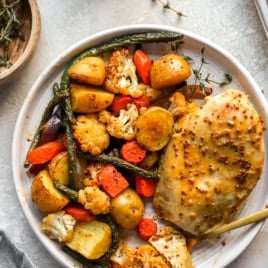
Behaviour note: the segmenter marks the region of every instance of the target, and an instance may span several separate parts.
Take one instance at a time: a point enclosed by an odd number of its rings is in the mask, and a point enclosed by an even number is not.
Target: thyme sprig
[[[173,12],[179,17],[185,16],[184,14],[176,9],[170,5],[170,1],[168,0],[162,1],[164,0],[151,0],[154,2],[156,1],[160,3],[164,9],[165,9],[169,10]]]
[[[202,72],[203,67],[205,64],[209,64],[206,60],[205,48],[203,47],[201,50],[201,56],[200,65],[197,69],[192,67],[193,75],[194,73],[195,79],[194,84],[197,85],[198,85],[202,88],[205,88],[205,83],[210,84],[215,84],[221,87],[225,86],[231,83],[232,81],[232,77],[230,74],[226,73],[224,73],[224,80],[220,82],[212,79],[210,78],[211,74],[212,73],[207,73],[204,77],[204,75]],[[193,62],[193,60],[189,57],[186,59]]]
[[[14,38],[19,38],[24,41],[24,37],[20,31],[22,24],[19,18],[19,13],[22,6],[22,1],[20,0],[0,0],[0,48],[2,52],[0,56],[0,67],[10,67],[12,64],[9,57],[9,52],[8,50],[11,43]]]

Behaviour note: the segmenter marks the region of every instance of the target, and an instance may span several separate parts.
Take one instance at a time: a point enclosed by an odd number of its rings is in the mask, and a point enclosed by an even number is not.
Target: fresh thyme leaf
[[[193,72],[196,78],[200,77],[199,76],[199,70],[195,69],[193,69]]]
[[[192,67],[192,71],[195,77],[195,85],[199,85],[201,88],[205,88],[205,83],[209,84],[213,83],[221,87],[225,86],[231,83],[232,81],[232,77],[230,74],[226,73],[224,73],[224,81],[220,82],[214,80],[210,78],[211,74],[212,73],[207,73],[206,76],[203,76],[202,71],[201,73],[204,64],[208,64],[210,63],[206,61],[206,58],[205,47],[204,47],[200,49],[201,55],[200,65],[198,69],[196,69]],[[193,64],[194,62],[188,61]],[[189,57],[188,57],[188,58],[192,59]]]
[[[232,82],[232,76],[230,74],[226,73],[225,72],[224,77],[225,80],[219,84],[221,87],[229,84]]]
[[[184,56],[184,58],[187,62],[192,63],[195,61],[189,56]]]
[[[210,78],[210,74],[209,72],[204,80],[208,83],[210,83],[209,76]]]
[[[203,90],[205,88],[205,84],[201,82],[200,81],[199,85]]]
[[[162,6],[164,10],[165,9],[169,10],[173,12],[179,17],[186,16],[183,13],[177,10],[171,6],[169,0],[163,1],[165,0],[157,0]],[[151,0],[153,1],[151,2],[156,2],[156,0]]]

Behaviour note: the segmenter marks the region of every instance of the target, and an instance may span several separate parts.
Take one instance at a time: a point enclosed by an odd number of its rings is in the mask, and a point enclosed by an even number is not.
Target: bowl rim
[[[230,53],[226,50],[208,39],[188,30],[167,25],[151,24],[131,24],[128,25],[113,27],[91,35],[77,42],[64,51],[49,64],[34,82],[26,97],[27,100],[31,99],[40,84],[41,84],[56,70],[54,69],[65,65],[78,53],[77,50],[82,51],[88,43],[92,41],[99,44],[101,39],[109,40],[110,37],[115,37],[129,33],[152,31],[171,31],[180,33],[194,40],[202,43],[228,59],[242,74],[242,75],[247,77],[247,81],[253,89],[268,118],[268,108],[267,103],[260,88],[254,79],[241,63]],[[25,101],[20,110],[16,122],[13,136],[12,147],[12,167],[13,179],[17,195],[25,216],[31,228],[41,243],[48,251],[52,257],[62,265],[73,265],[67,259],[63,260],[62,257],[64,252],[60,253],[56,251],[51,250],[51,241],[44,239],[43,235],[40,231],[39,227],[35,226],[31,221],[35,218],[32,214],[29,207],[25,204],[25,200],[23,196],[19,195],[20,187],[20,183],[16,178],[20,177],[18,168],[17,167],[17,162],[13,160],[17,158],[17,148],[20,137],[19,133],[22,126],[23,117],[28,105],[28,101]],[[251,242],[260,230],[264,223],[263,221],[251,227],[248,240],[243,240],[244,243],[241,243],[239,254],[233,251],[226,265],[232,262],[240,254],[242,253]]]
[[[3,72],[2,75],[0,72],[0,83],[5,82],[9,80],[22,69],[23,66],[29,61],[39,42],[41,31],[41,17],[39,8],[38,4],[36,0],[27,0],[30,8],[31,14],[31,30],[29,39],[25,48],[23,52],[10,68]]]

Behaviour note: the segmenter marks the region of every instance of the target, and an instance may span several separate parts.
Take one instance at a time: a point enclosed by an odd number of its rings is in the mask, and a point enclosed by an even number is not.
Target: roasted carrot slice
[[[53,141],[44,144],[32,150],[27,154],[27,158],[30,163],[34,165],[43,164],[48,162],[49,161],[56,155],[64,149],[64,148],[63,144],[57,141]]]
[[[75,219],[85,221],[91,221],[96,219],[96,217],[90,213],[91,212],[87,210],[83,207],[78,204],[68,204],[64,209],[64,211],[74,217]]]
[[[155,234],[157,230],[157,225],[155,221],[153,219],[149,218],[143,218],[139,223],[137,226],[137,230],[139,237],[143,240],[148,240],[151,236]]]
[[[132,140],[125,143],[121,148],[120,153],[123,159],[128,162],[133,164],[137,164],[143,161],[146,155],[146,150],[142,149],[136,140]]]
[[[136,192],[142,196],[147,197],[152,197],[155,191],[156,183],[155,179],[150,179],[144,178],[140,176],[136,176],[135,179],[135,184]]]
[[[133,102],[133,98],[131,96],[127,95],[118,95],[114,98],[113,102],[110,107],[111,111],[112,111],[118,114],[121,112],[119,111],[123,109],[125,110],[127,109],[127,105]]]

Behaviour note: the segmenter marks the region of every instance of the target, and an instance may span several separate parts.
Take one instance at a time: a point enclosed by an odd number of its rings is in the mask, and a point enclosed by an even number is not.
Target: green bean
[[[87,259],[83,256],[77,252],[76,252],[67,246],[65,244],[61,249],[66,253],[78,261],[82,264],[84,268],[108,268],[109,266],[105,264],[102,264],[97,261],[95,261]]]
[[[63,126],[64,124],[67,140],[67,150],[68,162],[69,182],[69,187],[73,189],[77,189],[78,187],[77,169],[76,165],[77,161],[76,149],[76,145],[74,141],[72,133],[71,124],[67,111],[68,109],[69,113],[73,115],[71,108],[66,102],[68,99],[70,102],[70,98],[66,98],[62,104],[62,106],[64,111],[63,122]],[[70,95],[69,94],[66,90],[64,91],[63,92],[56,82],[53,86],[53,90],[54,94],[60,94],[58,93],[66,94]]]
[[[103,215],[101,215],[97,218],[101,221],[103,221],[106,223],[110,226],[112,233],[112,241],[111,245],[109,249],[105,254],[104,256],[100,258],[100,261],[107,261],[112,254],[116,251],[119,245],[120,239],[120,237],[118,227],[111,215],[107,214]]]
[[[57,181],[54,181],[53,183],[56,189],[63,193],[65,195],[73,201],[77,202],[78,200],[78,193],[77,191],[70,188],[62,184]]]
[[[117,157],[104,154],[93,156],[89,154],[78,151],[77,153],[82,157],[88,160],[101,162],[103,163],[112,164],[116,166],[125,170],[130,171],[145,178],[158,178],[158,175],[156,171],[149,171],[141,168],[137,166],[127,162],[126,161],[122,159]]]
[[[69,187],[73,189],[78,189],[78,184],[77,163],[78,159],[77,161],[76,145],[75,142],[73,138],[72,132],[71,125],[67,118],[67,116],[64,116],[63,122],[64,120],[64,125],[66,133],[67,141],[67,154],[68,162],[69,182]]]

